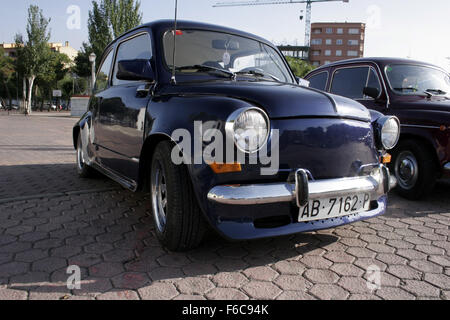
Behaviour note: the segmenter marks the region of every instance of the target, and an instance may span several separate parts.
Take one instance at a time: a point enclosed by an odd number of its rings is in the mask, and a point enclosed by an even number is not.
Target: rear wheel
[[[77,150],[76,154],[77,168],[78,175],[82,178],[89,178],[93,176],[93,169],[87,165],[85,160],[86,156],[83,148],[81,134],[79,134],[77,142]]]
[[[156,234],[161,243],[167,248],[172,251],[184,251],[192,249],[198,246],[202,241],[206,231],[206,224],[196,199],[193,189],[191,180],[185,165],[176,166],[171,160],[171,156],[173,144],[167,141],[158,144],[155,150],[151,164],[150,171],[150,189],[152,205],[152,211],[156,229]]]
[[[422,144],[413,140],[407,140],[400,142],[393,153],[393,171],[395,174],[398,181],[397,192],[404,197],[411,200],[417,200],[428,195],[433,191],[437,178],[438,171],[434,160],[428,149]]]

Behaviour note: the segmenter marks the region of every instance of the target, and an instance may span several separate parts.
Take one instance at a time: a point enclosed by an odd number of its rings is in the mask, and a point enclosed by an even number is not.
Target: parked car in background
[[[397,189],[400,194],[409,199],[419,199],[431,193],[438,178],[450,175],[450,81],[449,74],[444,70],[436,66],[423,62],[404,59],[382,58],[360,58],[333,63],[316,69],[305,77],[309,81],[311,87],[353,99],[371,109],[379,111],[386,115],[396,116],[400,119],[402,126],[400,142],[392,152],[393,157],[391,167],[398,181]]]
[[[401,129],[398,119],[369,111],[362,105],[352,100],[300,86],[280,51],[273,44],[257,36],[223,27],[179,20],[177,30],[173,30],[173,21],[158,21],[131,30],[110,44],[102,56],[96,83],[87,112],[73,128],[73,139],[77,154],[77,167],[80,177],[87,177],[94,168],[131,190],[149,192],[157,237],[170,250],[177,251],[193,248],[202,241],[207,224],[225,237],[234,240],[256,239],[331,228],[381,215],[387,209],[387,193],[395,182],[381,160],[386,150],[395,147]],[[205,160],[214,153],[210,148],[212,139],[217,143],[216,156],[227,144],[223,160]],[[269,150],[272,161],[264,161],[264,149]],[[177,53],[173,62],[175,34]],[[183,157],[179,164],[173,158]]]

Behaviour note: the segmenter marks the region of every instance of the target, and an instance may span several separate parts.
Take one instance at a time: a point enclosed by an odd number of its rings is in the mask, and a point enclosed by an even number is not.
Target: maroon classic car
[[[391,170],[395,173],[398,180],[397,191],[403,196],[409,199],[418,199],[432,192],[437,179],[441,177],[450,175],[450,81],[449,74],[444,70],[438,67],[427,63],[405,59],[383,58],[362,58],[342,61],[326,65],[315,70],[305,77],[313,88],[354,99],[370,109],[378,111],[384,114],[397,116],[402,124],[402,130],[400,142],[392,152]]]

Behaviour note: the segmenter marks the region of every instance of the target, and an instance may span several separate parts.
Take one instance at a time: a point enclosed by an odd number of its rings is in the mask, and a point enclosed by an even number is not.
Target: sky
[[[312,22],[367,22],[365,56],[387,56],[417,59],[440,65],[450,71],[450,40],[445,31],[450,29],[450,0],[350,0],[350,3],[334,2],[313,4]],[[228,0],[179,0],[179,18],[222,25],[238,29],[259,35],[277,44],[296,44],[300,45],[304,44],[305,23],[299,19],[307,5],[301,4],[276,5],[224,8],[212,8],[215,3]],[[13,42],[15,33],[25,33],[28,5],[37,4],[42,8],[46,17],[51,17],[51,42],[62,42],[69,41],[72,47],[79,49],[82,42],[87,40],[87,25],[88,13],[91,6],[91,0],[15,0],[0,0],[2,11],[0,19],[0,43]],[[174,17],[174,0],[141,0],[144,22]]]

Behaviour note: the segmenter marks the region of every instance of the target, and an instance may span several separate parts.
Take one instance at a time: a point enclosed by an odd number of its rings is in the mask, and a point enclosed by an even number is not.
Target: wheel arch
[[[419,135],[411,133],[402,133],[400,137],[399,143],[404,141],[411,140],[420,143],[424,146],[425,146],[427,150],[432,156],[434,162],[439,169],[440,165],[440,164],[437,152],[436,153],[436,148],[431,140],[421,135]]]

